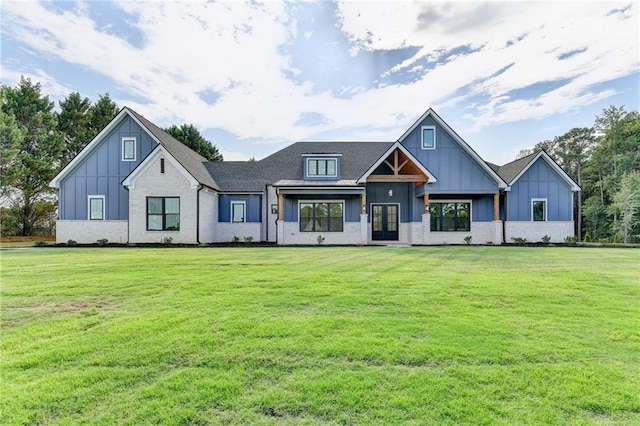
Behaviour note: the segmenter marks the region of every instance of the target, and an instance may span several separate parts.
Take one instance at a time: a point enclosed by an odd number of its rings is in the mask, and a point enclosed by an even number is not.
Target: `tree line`
[[[28,78],[21,77],[20,82],[14,87],[3,84],[0,88],[0,231],[3,236],[16,235],[26,236],[53,234],[57,204],[54,190],[47,185],[116,115],[120,110],[108,93],[99,96],[95,103],[75,92],[60,100],[56,111],[48,95],[43,95],[40,83],[34,83]],[[222,156],[214,145],[200,134],[192,124],[171,125],[164,130],[211,161],[222,161]]]
[[[627,112],[624,107],[610,106],[594,119],[593,127],[573,128],[564,134],[538,143],[534,148],[520,151],[520,158],[542,149],[552,156],[582,189],[575,201],[576,221],[578,238],[583,241],[620,242],[640,242],[640,114],[636,111]]]

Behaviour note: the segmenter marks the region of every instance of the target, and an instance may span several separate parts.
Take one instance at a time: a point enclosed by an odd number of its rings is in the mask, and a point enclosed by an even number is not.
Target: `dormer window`
[[[305,158],[305,178],[338,178],[338,158],[334,157],[315,157],[311,156]]]

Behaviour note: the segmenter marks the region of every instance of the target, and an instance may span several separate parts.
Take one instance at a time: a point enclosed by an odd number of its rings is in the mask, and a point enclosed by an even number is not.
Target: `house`
[[[574,194],[581,189],[548,154],[542,151],[501,166],[486,162],[430,108],[395,142],[297,142],[259,161],[241,162],[209,162],[136,112],[125,107],[49,184],[59,191],[59,218],[57,222],[57,242],[91,243],[104,238],[115,243],[157,243],[169,240],[174,243],[197,244],[233,241],[234,237],[285,244],[460,244],[469,236],[474,243],[500,244],[518,236],[534,242],[547,235],[555,243],[574,235]]]

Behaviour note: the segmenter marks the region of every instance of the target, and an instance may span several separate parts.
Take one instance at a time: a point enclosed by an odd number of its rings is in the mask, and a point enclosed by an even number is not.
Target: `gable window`
[[[136,161],[136,137],[123,137],[122,140],[122,161]]]
[[[104,212],[105,214],[104,203],[105,197],[97,195],[90,195],[88,198],[88,212],[89,220],[104,220]]]
[[[429,206],[429,211],[431,216],[430,223],[430,230],[436,232],[466,232],[470,231],[471,203],[467,202],[431,202]]]
[[[299,214],[300,232],[342,232],[344,227],[343,207],[343,203],[307,202],[299,204],[300,209]]]
[[[421,129],[422,149],[435,149],[436,145],[436,137],[435,126],[422,126]]]
[[[162,158],[160,160],[160,173],[163,174],[165,173],[165,160],[166,159]]]
[[[241,223],[246,221],[246,217],[245,213],[246,209],[246,202],[231,202],[231,218],[233,223]]]
[[[547,221],[547,199],[532,199],[532,221]]]
[[[337,177],[337,159],[333,158],[327,158],[323,159],[317,158],[306,158],[306,173],[308,177]]]
[[[147,197],[147,231],[176,231],[180,230],[180,201],[179,197]]]

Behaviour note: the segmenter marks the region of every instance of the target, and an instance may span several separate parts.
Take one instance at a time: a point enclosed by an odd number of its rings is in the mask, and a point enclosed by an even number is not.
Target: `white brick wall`
[[[563,242],[565,237],[574,235],[574,221],[547,221],[543,222],[525,221],[507,221],[505,229],[505,239],[507,243],[512,243],[511,237],[515,237],[526,238],[528,242],[541,242],[543,236],[547,235],[551,237],[550,242],[557,243]]]
[[[200,243],[209,243],[216,242],[216,232],[218,217],[218,198],[217,193],[207,188],[205,188],[200,191]]]
[[[253,242],[261,242],[261,232],[262,224],[257,222],[241,223],[228,223],[225,222],[216,224],[217,228],[216,239],[217,242],[231,242],[235,235],[243,242],[245,237],[249,236],[253,238]]]
[[[318,236],[322,235],[325,239],[322,244],[329,245],[361,244],[361,226],[360,222],[344,222],[344,232],[300,232],[298,222],[285,222],[278,224],[283,226],[282,240],[277,241],[280,244],[287,244],[292,245],[296,244],[313,245],[318,244]]]
[[[465,244],[464,238],[468,236],[472,236],[472,244],[482,244],[493,243],[494,237],[494,222],[471,222],[471,232],[429,232],[429,241],[425,242],[425,244]]]
[[[56,223],[56,243],[67,243],[68,240],[73,240],[80,244],[90,244],[94,243],[99,239],[108,239],[110,243],[118,243],[122,244],[127,243],[127,221],[102,221],[58,220]]]
[[[160,173],[160,157],[158,157],[137,177],[134,183],[134,187],[129,189],[129,233],[130,243],[161,243],[165,237],[171,237],[173,243],[196,244],[196,204],[197,188],[193,188],[186,176],[173,165],[171,161],[165,161],[165,174]],[[146,225],[147,213],[146,198],[150,196],[165,197],[180,197],[180,231],[146,231]]]

